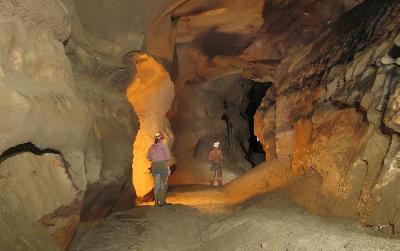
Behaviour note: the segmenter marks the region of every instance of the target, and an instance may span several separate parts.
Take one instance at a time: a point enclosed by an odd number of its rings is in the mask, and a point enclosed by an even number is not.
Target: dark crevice
[[[29,152],[39,156],[47,153],[51,153],[55,154],[62,155],[59,151],[52,149],[47,148],[45,149],[41,149],[36,146],[33,143],[30,142],[26,143],[20,144],[10,148],[3,152],[0,156],[0,164],[7,159],[8,159],[22,153]]]
[[[57,150],[48,148],[41,149],[37,147],[37,146],[30,142],[26,143],[20,144],[10,148],[3,152],[0,156],[0,164],[3,162],[8,159],[16,156],[23,153],[32,153],[36,155],[41,156],[48,153],[55,154],[59,156],[64,168],[65,172],[75,188],[76,189],[78,190],[78,188],[73,181],[72,177],[69,171],[70,164],[69,166],[69,164],[66,160],[61,152]]]
[[[263,99],[267,91],[272,84],[270,83],[259,83],[252,80],[252,86],[248,94],[249,103],[245,112],[247,120],[249,127],[250,138],[248,139],[249,147],[246,153],[245,157],[253,167],[265,161],[265,153],[262,146],[254,132],[254,117],[259,106],[260,106]]]
[[[30,142],[26,143],[20,144],[10,148],[3,152],[0,156],[0,164],[4,161],[15,156],[20,154],[29,152],[39,156],[41,156],[48,153],[55,154],[59,155],[60,156],[65,168],[65,170],[67,174],[71,180],[72,182],[72,178],[68,170],[70,166],[68,162],[65,159],[63,155],[60,151],[48,148],[42,149],[38,148],[37,146]]]
[[[68,38],[67,39],[63,41],[63,46],[65,47],[69,44],[70,40],[70,37]]]
[[[396,46],[394,46],[389,50],[388,55],[393,58],[399,58],[400,56],[400,47]]]
[[[232,143],[233,133],[233,125],[231,121],[230,120],[229,116],[226,114],[222,114],[224,115],[220,118],[225,121],[226,125],[226,127],[228,138],[228,143],[229,147],[230,147]],[[227,107],[226,105],[225,110]]]

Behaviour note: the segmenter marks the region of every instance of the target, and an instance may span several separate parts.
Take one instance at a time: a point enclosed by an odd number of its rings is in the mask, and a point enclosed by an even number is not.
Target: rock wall
[[[204,158],[209,145],[215,140],[234,145],[227,150],[232,166],[248,167],[242,148],[248,133],[242,115],[250,80],[272,84],[255,116],[255,131],[264,147],[268,161],[234,183],[244,187],[256,177],[261,183],[242,195],[247,198],[258,192],[286,186],[296,201],[317,213],[358,218],[365,224],[393,235],[398,234],[400,225],[398,211],[400,203],[394,191],[398,191],[399,127],[399,2],[391,0],[357,0],[249,1],[236,0],[188,1],[156,0],[133,3],[126,0],[113,1],[43,0],[0,1],[0,154],[0,186],[4,192],[0,196],[0,249],[67,249],[80,221],[91,222],[105,217],[113,210],[130,207],[134,198],[131,184],[132,146],[139,124],[125,93],[128,84],[135,83],[130,90],[135,94],[149,90],[134,81],[134,70],[128,51],[146,49],[150,56],[146,59],[159,65],[140,76],[140,65],[138,76],[154,86],[155,92],[168,93],[163,106],[152,107],[156,118],[145,115],[146,96],[132,99],[130,103],[137,104],[140,119],[158,127],[144,128],[143,139],[150,143],[150,134],[163,128],[172,142],[174,137],[169,128],[168,118],[176,134],[174,150],[177,157],[178,171],[172,181],[176,183],[203,182],[207,180],[208,168],[202,165],[194,171]],[[147,79],[154,69],[160,69],[162,79]],[[167,114],[173,95],[172,80],[175,84],[176,98]],[[145,187],[141,195],[147,194],[152,185]],[[159,86],[154,81],[162,81],[166,86]],[[274,175],[265,180],[271,171]],[[146,169],[142,164],[138,170]]]
[[[288,1],[236,1],[176,1],[164,9],[153,21],[147,30],[146,45],[149,54],[159,58],[169,71],[175,84],[176,96],[170,113],[172,127],[176,137],[174,149],[177,158],[178,170],[170,181],[177,184],[188,183],[204,183],[208,181],[209,169],[205,153],[216,140],[222,141],[227,156],[225,181],[229,181],[250,168],[249,157],[249,127],[245,113],[247,96],[249,92],[249,80],[265,83],[278,82],[283,75],[283,66],[287,66],[288,60],[300,49],[313,42],[323,31],[326,24],[331,22],[337,17],[361,1],[300,1],[296,3]],[[276,146],[273,139],[267,146],[262,136],[267,159],[274,159]]]
[[[316,213],[357,218],[367,225],[387,231],[392,235],[399,232],[398,199],[393,193],[397,188],[398,150],[398,101],[399,23],[399,2],[390,0],[340,1],[255,1],[250,4],[244,1],[238,1],[177,2],[162,12],[151,26],[151,43],[160,45],[159,50],[148,47],[150,53],[176,66],[173,76],[177,95],[172,110],[172,126],[176,134],[175,149],[178,165],[196,154],[202,138],[217,138],[214,134],[223,133],[224,123],[216,119],[225,108],[223,100],[226,96],[215,97],[220,89],[228,96],[230,89],[224,89],[222,77],[237,74],[242,77],[260,82],[270,82],[274,84],[268,91],[255,117],[255,131],[263,146],[268,160],[279,159],[271,162],[273,172],[278,171],[276,163],[290,163],[290,174],[275,175],[283,178],[284,182],[276,181],[281,187],[286,185],[292,191],[293,199]],[[190,173],[199,176],[199,172],[188,171],[189,175],[183,172],[175,179],[190,180]],[[160,24],[166,19],[170,20],[167,27]],[[261,166],[268,168],[268,161]],[[231,95],[240,95],[240,90]],[[247,177],[252,177],[254,170]]]
[[[126,97],[113,83],[119,79],[120,66],[110,59],[101,63],[103,57],[95,53],[85,35],[85,31],[75,11],[74,3],[70,1],[48,0],[33,1],[21,0],[17,1],[1,1],[0,6],[0,28],[1,32],[0,45],[0,115],[1,119],[0,126],[0,182],[2,189],[0,208],[0,250],[31,249],[50,250],[67,248],[80,221],[91,221],[105,217],[118,204],[123,209],[122,201],[130,203],[122,194],[133,200],[133,192],[130,185],[132,156],[132,147],[138,124]],[[108,78],[110,71],[119,73]]]
[[[276,154],[278,159],[289,159],[292,164],[292,174],[318,180],[316,190],[310,187],[306,181],[300,182],[295,185],[293,197],[296,201],[314,211],[323,214],[358,218],[366,225],[376,226],[391,235],[398,234],[400,225],[397,213],[400,204],[393,193],[398,182],[397,173],[398,132],[395,118],[398,111],[396,103],[399,68],[395,61],[399,55],[390,53],[399,49],[395,46],[399,26],[400,4],[394,1],[366,1],[334,21],[317,40],[292,57],[285,67],[280,69],[285,72],[283,79],[275,84],[276,90],[275,102],[271,102],[271,96],[265,98],[263,104],[258,111],[257,132],[265,146],[276,145]]]

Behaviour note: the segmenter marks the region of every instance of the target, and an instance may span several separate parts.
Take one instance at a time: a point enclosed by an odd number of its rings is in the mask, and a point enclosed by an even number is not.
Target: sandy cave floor
[[[185,186],[172,189],[168,195],[168,201],[171,205],[160,208],[145,205],[129,210],[113,214],[102,223],[85,234],[71,246],[71,250],[259,250],[263,249],[268,250],[400,250],[400,241],[372,235],[371,230],[362,227],[354,221],[332,218],[323,218],[309,213],[305,210],[296,206],[280,191],[257,197],[239,206],[228,206],[224,203],[223,194],[221,189],[202,186]]]

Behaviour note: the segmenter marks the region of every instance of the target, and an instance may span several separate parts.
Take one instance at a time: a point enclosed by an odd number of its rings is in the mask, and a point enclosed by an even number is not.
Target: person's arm
[[[165,161],[168,162],[171,158],[171,153],[168,146],[164,144],[163,143],[162,147],[164,154],[165,159],[166,157]],[[172,172],[171,171],[169,164],[168,165],[168,176],[170,176]]]
[[[212,161],[212,154],[213,150],[211,150],[210,152],[209,150],[208,159],[210,161]]]
[[[171,153],[168,146],[164,144],[161,146],[163,146],[163,150],[166,162],[167,160],[168,162],[171,158]]]
[[[152,155],[151,154],[152,146],[150,146],[148,150],[147,157],[148,160],[151,161],[152,161]]]

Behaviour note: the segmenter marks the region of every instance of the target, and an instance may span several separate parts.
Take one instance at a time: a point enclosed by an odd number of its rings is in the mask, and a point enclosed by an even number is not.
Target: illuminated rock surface
[[[66,249],[75,235],[74,246],[88,250],[103,245],[107,239],[120,240],[118,232],[111,232],[114,223],[132,235],[121,234],[127,246],[113,246],[120,249],[129,248],[150,249],[149,239],[142,239],[141,224],[152,234],[157,234],[152,217],[164,217],[163,226],[191,235],[181,247],[216,249],[229,242],[228,249],[281,248],[309,248],[310,242],[319,242],[321,249],[399,249],[398,241],[378,239],[365,234],[365,229],[348,222],[353,221],[382,235],[398,238],[400,229],[399,170],[399,129],[400,2],[391,0],[303,0],[299,1],[229,0],[188,1],[184,0],[115,1],[97,0],[17,0],[0,2],[0,188],[0,250],[43,250]],[[209,166],[206,155],[214,141],[221,141],[226,158],[224,162],[224,188],[212,191],[202,190],[190,191],[191,186],[178,188],[170,198],[172,202],[199,208],[199,212],[183,206],[171,206],[164,210],[141,208],[113,215],[104,225],[90,230],[91,226],[114,212],[134,206],[134,201],[151,200],[152,178],[147,172],[148,164],[145,154],[155,131],[163,131],[172,149],[178,169],[170,179],[172,185],[208,184]],[[294,232],[282,231],[286,239],[299,241],[286,243],[281,235],[259,236],[262,232],[283,222],[287,225],[301,218]],[[332,221],[338,228],[332,229],[326,221],[295,208],[292,202],[318,215],[344,217],[343,221]],[[269,204],[261,199],[246,203],[257,195],[271,192],[281,189],[269,197],[274,203]],[[186,226],[175,224],[181,214],[190,221]],[[210,216],[203,212],[204,208],[219,212]],[[176,241],[176,236],[167,235],[165,242]],[[242,243],[235,236],[245,236],[248,242]],[[122,226],[120,221],[130,221],[133,216],[133,223]],[[264,207],[273,217],[264,215]],[[347,232],[348,225],[354,235]]]
[[[149,148],[154,142],[154,136],[156,132],[161,132],[165,138],[165,143],[172,147],[173,137],[168,119],[165,114],[170,110],[174,95],[174,87],[173,83],[170,79],[168,72],[153,58],[143,53],[135,53],[130,57],[136,67],[136,75],[134,80],[129,86],[127,90],[127,96],[133,107],[139,119],[140,127],[134,145],[133,174],[133,183],[139,200],[152,191],[153,185],[153,178],[149,171],[150,163],[147,158],[147,153]]]

